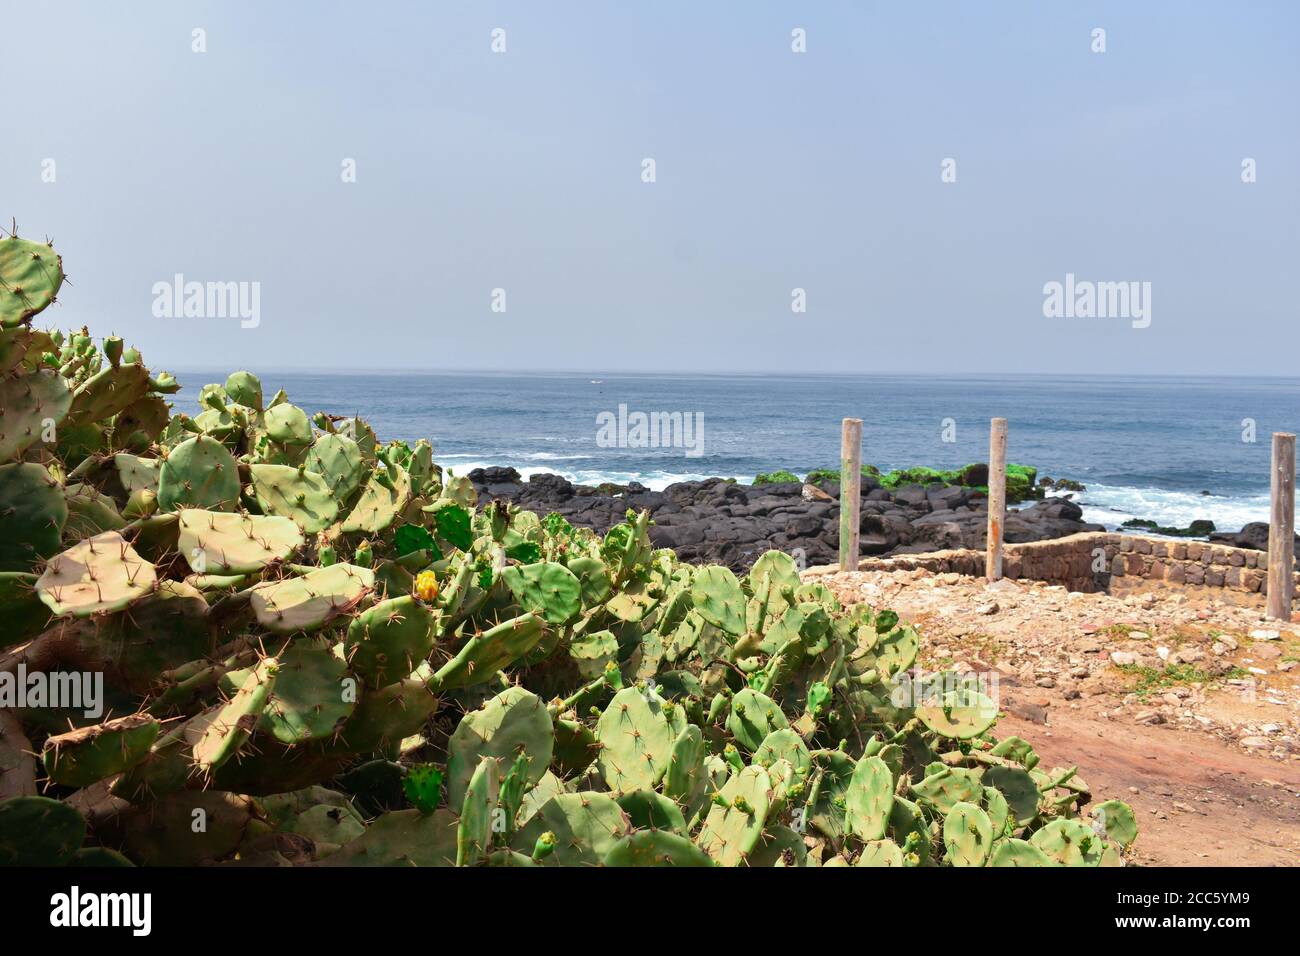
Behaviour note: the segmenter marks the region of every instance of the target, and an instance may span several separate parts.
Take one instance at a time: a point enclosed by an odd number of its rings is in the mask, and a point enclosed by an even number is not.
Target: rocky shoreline
[[[685,561],[726,564],[735,570],[746,570],[765,550],[776,549],[801,557],[808,566],[838,561],[839,485],[826,479],[814,485],[794,481],[748,485],[721,478],[676,483],[656,492],[639,484],[590,486],[576,485],[556,474],[538,474],[525,481],[514,468],[492,467],[468,472],[483,504],[500,497],[543,515],[555,511],[576,525],[603,532],[623,520],[628,509],[648,509],[654,522],[649,532],[655,546],[671,548]],[[984,548],[987,522],[987,498],[981,488],[910,484],[888,489],[864,475],[861,492],[861,556],[916,553],[952,548]],[[1102,525],[1083,523],[1081,507],[1066,498],[1047,498],[1009,507],[1004,539],[1012,543],[1047,540],[1085,531],[1103,531]]]

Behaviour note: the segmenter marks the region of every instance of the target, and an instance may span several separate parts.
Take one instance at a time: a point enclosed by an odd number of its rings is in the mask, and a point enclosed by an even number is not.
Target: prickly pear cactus
[[[109,531],[88,538],[51,560],[35,586],[42,600],[56,616],[82,617],[121,610],[150,594],[157,581],[154,567],[140,556],[117,531]]]
[[[64,279],[61,257],[56,254],[50,244],[21,239],[14,233],[0,240],[0,328],[11,329],[30,323],[34,317],[54,302]]]
[[[710,867],[714,865],[712,859],[688,839],[673,833],[656,830],[640,830],[619,841],[605,856],[603,862],[604,866],[619,867],[665,866],[672,867]]]
[[[183,509],[178,514],[178,549],[192,569],[198,574],[245,574],[260,571],[272,562],[285,560],[303,545],[304,537],[300,529],[289,519],[264,515],[245,515],[189,509]]]
[[[648,703],[643,691],[629,686],[614,696],[597,723],[596,734],[601,747],[598,762],[606,783],[614,793],[625,793],[633,790],[653,788],[661,779],[669,764],[673,751],[675,736],[665,717]]]
[[[312,570],[301,576],[255,585],[250,592],[250,602],[258,623],[271,632],[285,634],[318,629],[345,614],[374,586],[374,576],[371,570],[345,564],[336,564],[329,567]]]
[[[788,726],[788,719],[771,698],[751,688],[744,688],[732,700],[726,728],[747,751],[755,752],[772,733]]]
[[[996,737],[996,703],[957,674],[912,674],[924,638],[890,610],[842,605],[826,585],[802,582],[791,557],[763,554],[742,579],[724,567],[691,567],[652,543],[649,511],[631,512],[604,535],[497,501],[481,507],[475,484],[438,466],[429,442],[382,441],[363,419],[303,410],[244,370],[199,389],[197,415],[174,413],[167,400],[181,385],[119,338],[35,328],[34,320],[59,292],[63,267],[49,246],[0,238],[0,672],[78,670],[102,681],[107,720],[70,708],[36,705],[0,711],[0,865],[657,866],[1108,866],[1123,862],[1138,834],[1133,810],[1117,800],[1097,801],[1074,767],[1043,769],[1027,740]]]
[[[979,807],[968,803],[958,803],[946,815],[943,830],[943,840],[952,866],[969,867],[983,866],[988,862],[992,841],[992,826],[988,817]]]
[[[45,769],[51,781],[68,787],[86,787],[127,770],[145,758],[158,735],[160,723],[149,715],[137,714],[74,730],[47,738],[42,756]]]
[[[168,512],[186,508],[193,508],[217,511],[233,511],[238,503],[240,487],[237,463],[225,446],[211,437],[199,435],[182,442],[172,450],[163,461],[159,472],[158,503],[159,511]]]
[[[885,835],[892,809],[894,796],[894,781],[890,769],[879,756],[871,756],[859,761],[849,782],[845,797],[846,829],[849,834],[855,835],[866,841],[878,840]]]
[[[763,833],[768,811],[771,782],[766,771],[762,767],[748,766],[732,777],[712,799],[713,805],[696,840],[702,850],[719,865],[728,866],[742,865],[757,845]]]
[[[19,796],[0,802],[0,866],[62,866],[69,862],[86,837],[86,822],[78,812],[61,801],[39,796]]]
[[[30,571],[41,561],[59,551],[64,527],[68,519],[68,504],[62,489],[46,470],[36,463],[12,463],[0,465],[0,549],[0,571]]]
[[[454,806],[461,801],[475,769],[486,756],[504,764],[521,754],[528,759],[527,781],[533,785],[541,778],[551,763],[554,740],[553,722],[550,713],[540,698],[521,687],[511,687],[489,700],[478,710],[465,715],[448,741],[447,781],[449,802]]]
[[[344,646],[348,664],[376,688],[408,676],[428,657],[435,643],[436,614],[412,596],[407,595],[382,602],[357,615],[349,624]]]

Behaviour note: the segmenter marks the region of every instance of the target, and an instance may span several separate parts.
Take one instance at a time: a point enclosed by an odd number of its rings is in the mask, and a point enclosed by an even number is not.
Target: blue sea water
[[[438,462],[460,473],[489,464],[515,467],[524,475],[553,471],[581,483],[638,481],[656,490],[676,481],[716,476],[750,480],[756,473],[785,468],[801,475],[813,468],[837,466],[842,417],[863,418],[863,460],[884,469],[921,464],[946,468],[987,459],[989,418],[1001,415],[1009,420],[1008,460],[1037,466],[1040,474],[1077,479],[1088,487],[1078,498],[1088,519],[1112,527],[1133,516],[1184,527],[1193,519],[1208,518],[1227,531],[1268,517],[1270,433],[1300,427],[1300,379],[1049,376],[947,377],[874,375],[761,376],[570,373],[349,373],[251,369],[261,376],[268,399],[279,388],[310,413],[361,414],[383,439],[430,439]],[[678,412],[703,415],[702,454],[695,458],[687,448],[602,447],[598,415],[617,415],[621,404],[630,412]],[[174,398],[178,410],[196,413],[198,389],[208,381],[224,381],[224,373],[194,369],[175,372],[185,388]]]

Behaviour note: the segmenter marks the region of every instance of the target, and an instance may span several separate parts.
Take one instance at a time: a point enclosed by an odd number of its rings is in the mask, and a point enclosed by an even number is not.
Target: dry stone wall
[[[1010,579],[1040,580],[1075,591],[1120,593],[1162,584],[1171,587],[1218,589],[1243,595],[1266,595],[1268,553],[1201,542],[1103,532],[1087,532],[1047,541],[1006,545],[1004,549],[1004,575]],[[859,570],[891,570],[920,568],[935,573],[949,572],[975,576],[984,574],[984,552],[979,550],[961,549],[862,560]],[[1300,586],[1300,574],[1292,577]]]

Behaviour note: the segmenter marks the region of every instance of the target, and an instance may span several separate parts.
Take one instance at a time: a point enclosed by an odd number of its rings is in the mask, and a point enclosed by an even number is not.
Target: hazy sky
[[[889,2],[405,3],[4,1],[5,134],[0,156],[0,213],[28,237],[53,236],[73,283],[42,319],[126,335],[153,365],[496,369],[1248,373],[1295,374],[1300,343],[1300,3]],[[237,318],[155,318],[153,285],[179,273],[192,282],[260,282],[260,325],[244,329]],[[1151,321],[1043,317],[1044,283],[1078,280],[1151,282]],[[807,313],[792,313],[792,289],[806,289]],[[1242,183],[1242,159],[1255,159],[1258,182]],[[944,159],[956,159],[956,183],[940,181]],[[794,29],[806,30],[806,53],[791,51]],[[656,182],[642,182],[643,158],[655,159]],[[493,289],[505,289],[506,312],[491,311]],[[206,53],[193,52],[194,28],[206,30]],[[356,182],[342,182],[344,159],[356,160]],[[1092,52],[1094,28],[1105,29],[1105,53]],[[495,28],[505,30],[506,53],[492,52]]]

